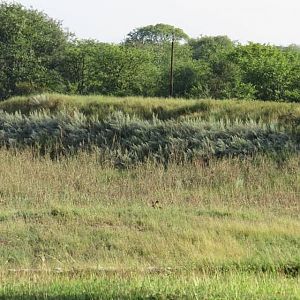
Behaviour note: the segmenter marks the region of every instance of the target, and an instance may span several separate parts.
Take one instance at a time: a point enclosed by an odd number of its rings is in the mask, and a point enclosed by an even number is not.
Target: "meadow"
[[[259,102],[244,101],[182,100],[129,98],[77,97],[56,95],[17,98],[0,103],[0,139],[2,147],[0,151],[0,299],[272,299],[300,299],[300,203],[299,104]],[[90,132],[89,139],[77,139],[85,133]],[[202,146],[209,140],[210,148]],[[164,147],[158,147],[164,139]]]

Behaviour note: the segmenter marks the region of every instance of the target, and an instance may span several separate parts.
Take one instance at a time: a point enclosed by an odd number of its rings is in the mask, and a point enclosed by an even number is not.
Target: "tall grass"
[[[299,283],[300,261],[300,207],[299,106],[290,104],[254,102],[232,101],[201,100],[197,101],[160,99],[79,97],[55,95],[45,95],[36,97],[18,98],[1,103],[0,124],[0,279],[0,299],[250,299],[296,299],[300,298]]]
[[[46,94],[38,96],[16,97],[0,103],[0,109],[10,113],[20,112],[27,115],[32,112],[48,109],[51,113],[55,113],[64,110],[71,113],[75,109],[87,116],[96,116],[101,119],[116,111],[120,111],[131,116],[136,115],[138,118],[151,120],[154,115],[161,120],[184,118],[200,118],[206,120],[210,119],[219,120],[223,119],[248,121],[251,120],[269,122],[277,121],[279,117],[290,115],[300,118],[300,108],[299,104],[256,101],[226,100],[219,101],[206,99],[207,100],[191,100],[129,97],[123,98],[99,96],[71,96],[56,94]]]
[[[299,298],[300,242],[299,196],[300,191],[299,155],[290,157],[284,165],[279,165],[272,159],[262,156],[249,159],[231,159],[213,160],[209,166],[171,164],[168,169],[148,163],[126,171],[119,171],[105,162],[99,162],[97,154],[84,153],[54,161],[48,157],[34,157],[29,150],[19,152],[0,150],[0,245],[0,299],[139,299],[143,298],[160,299],[204,298],[209,299],[295,299]]]
[[[208,167],[191,167],[172,165],[168,170],[149,164],[127,171],[120,171],[97,162],[97,157],[84,154],[54,162],[48,158],[33,158],[29,152],[15,154],[1,150],[0,155],[1,160],[0,171],[0,203],[1,207],[0,220],[1,243],[0,252],[0,264],[3,270],[28,268],[48,270],[59,268],[63,270],[82,269],[115,268],[119,270],[140,270],[148,267],[196,270],[204,272],[224,271],[285,273],[298,274],[300,266],[300,242],[299,195],[300,191],[299,156],[292,157],[280,168],[273,160],[263,157],[252,160],[227,160],[215,161]]]
[[[208,160],[213,157],[236,156],[245,156],[263,153],[282,155],[299,151],[298,130],[291,132],[276,124],[267,125],[263,123],[250,121],[245,123],[237,121],[233,123],[218,121],[205,122],[200,119],[181,121],[161,121],[155,118],[151,121],[147,121],[129,117],[119,112],[101,120],[95,118],[91,119],[79,113],[75,113],[71,116],[65,113],[53,115],[43,112],[28,115],[0,113],[0,145],[15,148],[31,147],[36,149],[42,154],[51,153],[52,156],[75,153],[80,150],[86,150],[97,149],[114,161],[116,165],[125,167],[129,165],[146,162],[150,160],[162,163],[166,166],[171,162],[187,162]]]

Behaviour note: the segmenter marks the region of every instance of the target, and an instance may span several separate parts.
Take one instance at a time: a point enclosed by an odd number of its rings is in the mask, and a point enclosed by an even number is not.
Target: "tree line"
[[[80,40],[63,28],[61,23],[51,18],[42,12],[26,8],[19,4],[0,3],[0,100],[6,99],[12,96],[48,92],[56,92],[70,94],[95,94],[125,96],[168,97],[169,90],[171,40],[175,38],[174,96],[188,98],[211,98],[224,99],[228,98],[295,101],[300,101],[300,49],[296,44],[286,47],[254,43],[243,45],[224,36],[201,36],[197,38],[191,38],[181,29],[165,24],[151,25],[135,29],[128,34],[125,40],[117,44],[102,43],[96,40]]]

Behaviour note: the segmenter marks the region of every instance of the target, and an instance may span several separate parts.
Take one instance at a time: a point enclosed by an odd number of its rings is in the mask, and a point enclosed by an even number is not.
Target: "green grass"
[[[134,115],[142,119],[152,119],[153,115],[162,120],[184,118],[196,118],[220,120],[226,119],[235,121],[237,119],[246,121],[251,119],[256,121],[261,120],[268,122],[276,121],[282,117],[289,115],[300,118],[300,105],[295,103],[281,103],[262,101],[225,100],[219,101],[206,99],[206,100],[163,99],[155,98],[128,97],[124,98],[100,96],[71,96],[56,94],[47,94],[39,96],[16,97],[0,103],[0,109],[12,114],[17,111],[27,115],[31,112],[43,109],[49,110],[53,113],[64,110],[72,113],[75,109],[83,113],[88,116],[96,116],[103,118],[117,110],[124,112],[125,114]]]
[[[24,279],[24,275],[9,278],[9,282],[3,284],[0,288],[0,299],[23,299],[27,300],[32,299],[226,299],[230,300],[251,299],[280,299],[284,300],[289,299],[300,299],[300,282],[299,278],[290,278],[278,275],[273,275],[263,274],[257,275],[240,273],[230,274],[200,275],[196,273],[192,273],[188,275],[184,274],[179,277],[171,274],[161,275],[149,275],[145,276],[129,274],[125,276],[107,275],[84,274],[78,275],[46,275],[40,276],[32,274]]]
[[[187,100],[69,96],[51,95],[13,98],[0,104],[0,127],[0,299],[300,299],[300,207],[299,104],[243,101]]]
[[[147,163],[125,171],[119,171],[107,164],[98,162],[97,153],[61,158],[58,162],[46,157],[33,157],[30,151],[18,152],[0,150],[0,234],[0,271],[2,278],[0,294],[3,298],[35,299],[33,297],[55,299],[132,299],[179,299],[183,298],[214,299],[299,299],[300,241],[299,195],[300,189],[299,155],[291,156],[284,165],[279,165],[272,159],[263,156],[241,160],[237,159],[213,160],[208,167],[193,165],[170,165],[166,171],[163,166]]]

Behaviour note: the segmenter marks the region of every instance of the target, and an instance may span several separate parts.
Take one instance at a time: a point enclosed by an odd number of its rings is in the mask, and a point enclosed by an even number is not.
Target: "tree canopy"
[[[0,74],[0,98],[5,98],[9,96],[27,91],[33,92],[37,89],[47,87],[51,88],[52,84],[59,85],[60,77],[55,68],[67,42],[68,34],[62,30],[60,23],[50,18],[43,13],[30,9],[26,9],[22,6],[18,4],[14,4],[0,3],[0,61],[1,65]]]
[[[129,33],[128,33],[127,37],[125,41],[126,44],[160,44],[170,42],[173,38],[177,41],[188,41],[189,37],[182,29],[174,27],[173,25],[163,24],[159,24],[146,26],[135,29]]]

